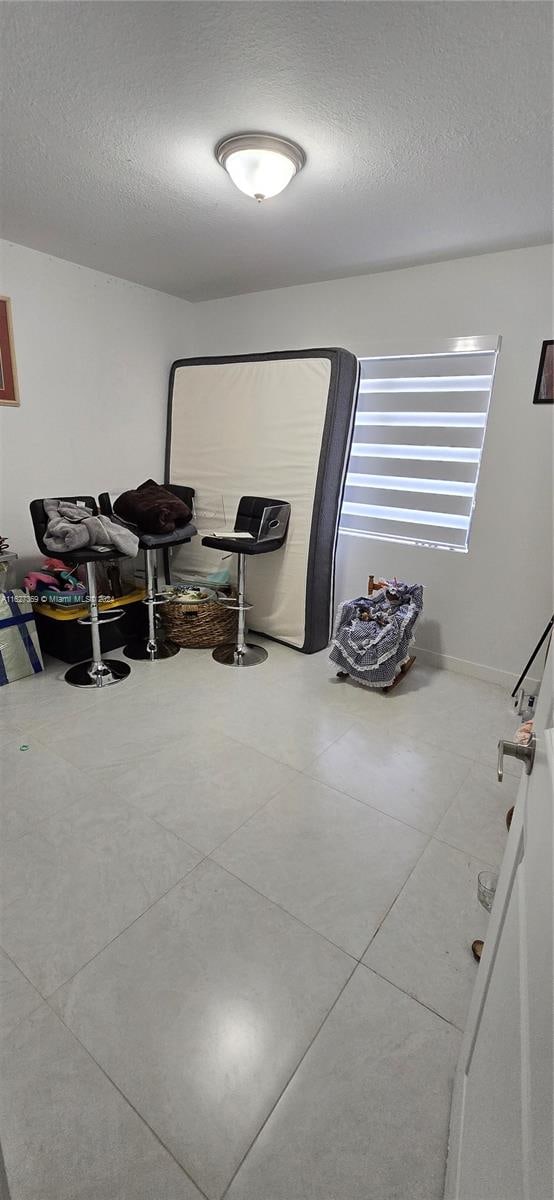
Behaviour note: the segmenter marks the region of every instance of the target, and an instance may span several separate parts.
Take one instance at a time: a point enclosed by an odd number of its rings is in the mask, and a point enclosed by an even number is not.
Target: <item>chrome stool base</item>
[[[245,612],[253,606],[245,599],[246,568],[244,552],[237,555],[237,598],[221,597],[219,602],[225,607],[237,611],[238,617],[237,638],[236,643],[227,643],[216,647],[212,653],[212,658],[220,664],[238,667],[246,667],[260,664],[267,659],[268,653],[263,646],[245,642],[246,633]]]
[[[105,661],[95,662],[91,660],[76,664],[66,672],[64,678],[66,682],[73,686],[84,688],[95,688],[106,687],[122,681],[127,678],[131,670],[129,665],[118,660],[110,659]]]
[[[123,648],[123,652],[127,658],[137,661],[150,661],[154,662],[172,657],[180,651],[181,647],[170,641],[157,639],[154,647],[150,647],[148,641],[138,639],[131,642]]]
[[[240,648],[235,644],[226,644],[216,647],[212,653],[212,658],[221,664],[242,667],[257,665],[265,661],[268,656],[267,650],[263,647],[256,644],[246,643]]]

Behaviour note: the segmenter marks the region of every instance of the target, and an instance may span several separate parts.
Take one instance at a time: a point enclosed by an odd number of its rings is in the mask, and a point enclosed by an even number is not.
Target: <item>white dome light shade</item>
[[[285,188],[296,172],[295,166],[291,160],[272,150],[260,149],[245,149],[232,152],[226,160],[225,167],[236,186],[245,194],[260,200],[275,196]]]
[[[216,156],[221,165],[225,168],[239,190],[259,201],[275,196],[283,190],[305,163],[305,154],[297,144],[272,135],[246,134],[227,138],[216,147]]]

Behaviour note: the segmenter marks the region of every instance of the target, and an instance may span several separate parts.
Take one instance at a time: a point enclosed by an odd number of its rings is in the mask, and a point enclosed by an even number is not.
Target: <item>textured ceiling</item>
[[[1,74],[3,91],[1,201],[4,238],[190,299],[202,299],[550,240],[552,207],[552,9],[549,3],[517,2],[308,2],[52,3],[45,1],[0,5]],[[285,134],[304,145],[308,166],[282,195],[259,206],[237,191],[212,155],[220,137],[250,128]]]

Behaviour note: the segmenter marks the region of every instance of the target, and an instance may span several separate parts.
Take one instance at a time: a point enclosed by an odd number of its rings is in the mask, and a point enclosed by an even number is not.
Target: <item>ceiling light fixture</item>
[[[238,189],[260,202],[281,192],[306,163],[306,154],[299,145],[287,139],[273,135],[256,133],[246,133],[232,136],[224,139],[216,146],[215,153],[218,161],[225,169]]]

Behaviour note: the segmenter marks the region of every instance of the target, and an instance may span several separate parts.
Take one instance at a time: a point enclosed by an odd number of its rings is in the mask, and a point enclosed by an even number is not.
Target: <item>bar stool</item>
[[[148,634],[146,639],[135,639],[124,647],[124,654],[129,658],[136,661],[156,661],[166,659],[179,653],[180,647],[171,641],[160,636],[157,614],[157,607],[168,602],[168,598],[158,591],[157,566],[157,552],[162,549],[166,554],[170,547],[188,542],[196,535],[196,528],[192,523],[176,528],[173,532],[165,534],[150,534],[129,523],[125,522],[114,513],[111,493],[100,493],[98,500],[100,511],[114,521],[133,530],[139,539],[139,548],[144,551],[147,594],[144,601],[148,612]],[[192,509],[194,489],[172,485],[164,485],[165,489],[180,498]]]
[[[99,613],[95,565],[99,561],[104,561],[125,557],[113,548],[107,552],[88,547],[66,553],[55,550],[55,557],[72,566],[82,564],[86,565],[89,617],[77,618],[80,624],[91,626],[92,659],[71,666],[63,678],[74,687],[104,687],[118,683],[130,674],[131,666],[116,659],[102,660],[100,626],[120,619],[125,614],[122,608],[103,613]],[[41,552],[47,557],[52,557],[53,552],[45,545],[44,540],[48,522],[45,512],[43,499],[34,499],[29,506],[37,544]],[[63,501],[86,506],[94,515],[98,515],[98,507],[93,497],[89,496],[58,497]]]
[[[212,657],[219,663],[241,667],[260,664],[268,658],[267,650],[263,647],[246,641],[246,625],[245,614],[252,606],[246,599],[246,557],[276,551],[285,543],[291,510],[288,501],[246,496],[240,499],[233,532],[251,534],[249,538],[234,538],[232,533],[222,537],[207,536],[202,539],[202,545],[237,553],[237,598],[220,597],[219,602],[229,608],[235,609],[238,613],[237,644],[225,644],[215,648]]]

